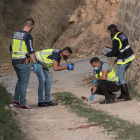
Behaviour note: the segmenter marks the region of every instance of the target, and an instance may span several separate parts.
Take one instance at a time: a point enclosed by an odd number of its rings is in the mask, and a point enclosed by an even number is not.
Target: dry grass
[[[37,40],[42,37],[45,38],[46,42],[47,43],[43,45],[45,45],[48,47],[50,47],[58,40],[60,36],[67,28],[69,24],[68,21],[68,15],[72,14],[75,10],[76,8],[82,4],[83,4],[84,0],[53,0],[49,1],[47,0],[43,0],[41,1],[37,1],[33,7],[32,7],[33,9],[30,15],[34,18],[36,22],[34,31],[33,32],[34,36],[35,34],[35,39]],[[38,49],[38,46],[35,47]],[[36,44],[34,45],[39,45],[37,44]]]

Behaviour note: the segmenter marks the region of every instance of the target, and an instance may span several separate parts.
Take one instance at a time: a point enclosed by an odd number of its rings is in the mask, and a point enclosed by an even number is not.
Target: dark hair
[[[117,32],[119,32],[116,25],[112,24],[108,27],[108,29],[111,33],[111,38],[113,38]]]
[[[34,25],[35,23],[33,19],[32,18],[28,18],[27,20],[26,18],[25,25],[25,26],[29,26],[29,27]]]
[[[98,57],[94,57],[90,60],[90,64],[92,64],[94,62],[100,62],[100,61]]]
[[[64,48],[63,48],[62,52],[64,51],[68,51],[67,52],[72,54],[73,53],[70,47],[66,47]]]

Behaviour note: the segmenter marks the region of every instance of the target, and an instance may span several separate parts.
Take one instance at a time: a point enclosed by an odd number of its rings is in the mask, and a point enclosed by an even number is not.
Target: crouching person
[[[105,96],[105,100],[99,103],[102,104],[107,104],[115,102],[117,96],[115,96],[117,95],[111,92],[117,92],[120,88],[120,82],[117,75],[116,75],[114,71],[111,67],[107,62],[103,62],[98,59],[100,58],[95,57],[90,60],[90,63],[94,69],[94,75],[95,77],[93,87],[91,90],[92,93],[90,97],[90,100],[93,101],[95,94],[102,95],[103,95]]]

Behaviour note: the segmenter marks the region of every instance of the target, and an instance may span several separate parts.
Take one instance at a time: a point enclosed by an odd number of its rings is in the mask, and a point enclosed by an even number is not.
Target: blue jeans
[[[127,69],[130,67],[131,63],[130,61],[129,63],[122,65],[117,65],[117,74],[119,78],[121,84],[125,84],[124,77],[124,75]]]
[[[14,100],[19,101],[19,97],[20,99],[20,104],[22,105],[26,105],[26,97],[27,87],[29,82],[30,74],[30,64],[29,62],[26,66],[25,62],[24,64],[19,64],[13,65],[15,71],[17,75],[18,80],[16,85],[14,97]]]
[[[43,102],[44,101],[43,98],[43,91],[45,85],[45,102],[49,102],[50,101],[50,97],[51,83],[51,77],[49,73],[49,70],[48,69],[44,69],[42,65],[38,63],[37,64],[37,69],[38,67],[36,74],[38,78],[39,82],[38,91],[38,102]],[[33,66],[33,61],[32,64]]]

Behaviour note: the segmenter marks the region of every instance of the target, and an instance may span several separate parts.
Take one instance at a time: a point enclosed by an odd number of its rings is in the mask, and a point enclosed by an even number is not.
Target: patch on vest
[[[17,39],[22,40],[25,34],[25,33],[16,32],[13,36],[13,39]]]
[[[128,38],[123,34],[122,33],[119,37],[121,40],[122,41]]]

